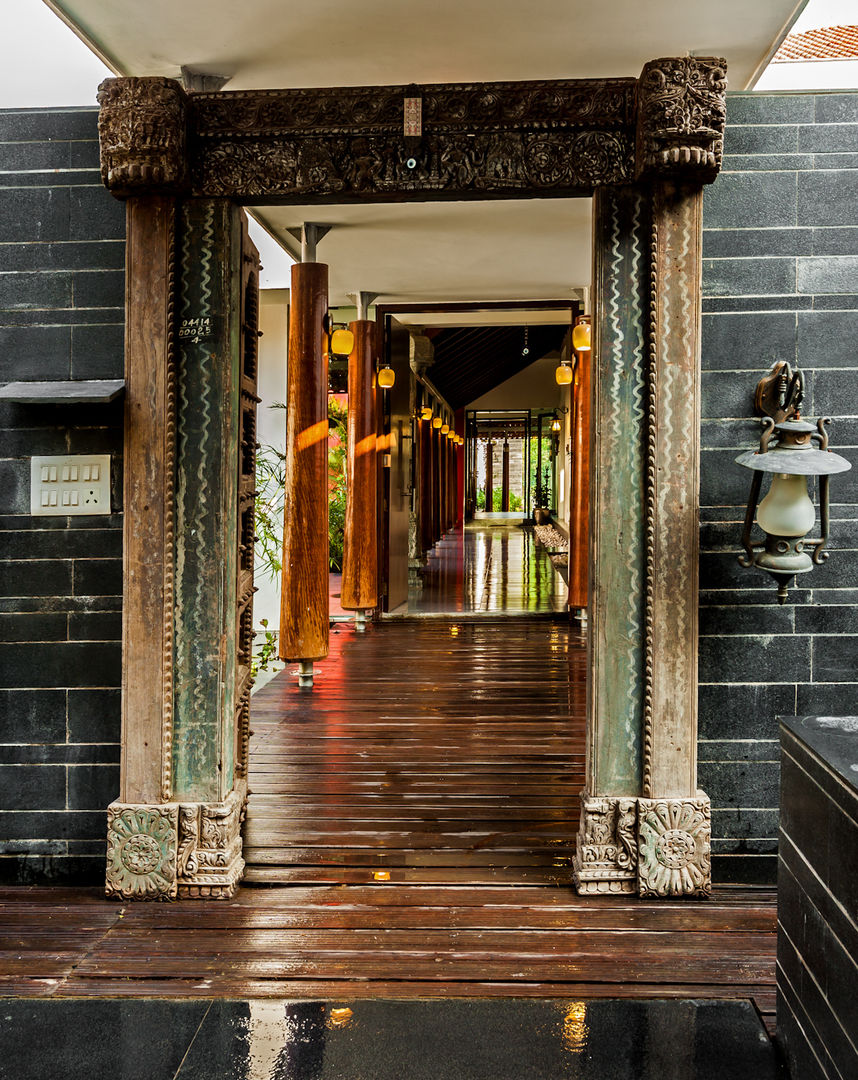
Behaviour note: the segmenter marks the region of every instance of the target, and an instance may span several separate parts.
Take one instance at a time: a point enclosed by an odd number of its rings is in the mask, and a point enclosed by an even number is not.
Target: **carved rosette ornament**
[[[711,889],[710,838],[710,803],[703,792],[692,799],[655,799],[582,796],[582,813],[573,868],[573,880],[578,892],[585,895],[632,893],[652,897],[706,897]]]
[[[638,890],[641,896],[676,897],[707,896],[711,890],[711,859],[710,855],[711,817],[709,799],[699,792],[697,799],[640,799],[638,807]]]
[[[178,808],[174,805],[148,806],[114,803],[108,809],[107,868],[106,895],[128,900],[164,898],[175,898],[177,894],[176,867],[176,843]]]
[[[135,194],[175,193],[185,189],[188,170],[187,135],[187,98],[180,84],[174,80],[158,77],[106,78],[99,87],[97,96],[100,107],[98,126],[101,150],[101,170],[103,183],[115,195],[123,197]]]
[[[242,782],[224,802],[215,804],[173,803],[152,806],[114,803],[108,809],[107,878],[106,895],[128,900],[173,899],[177,897],[204,897],[226,900],[235,893],[244,870],[240,832],[246,798],[246,786]]]
[[[636,179],[647,179],[667,176],[707,183],[713,181],[721,166],[726,108],[726,61],[719,58],[661,58],[646,64],[639,79],[637,95]]]

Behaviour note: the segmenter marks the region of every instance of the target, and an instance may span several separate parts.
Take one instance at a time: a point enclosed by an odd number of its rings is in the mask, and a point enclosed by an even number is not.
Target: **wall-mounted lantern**
[[[354,349],[354,333],[343,324],[334,323],[331,313],[327,312],[325,316],[323,326],[328,339],[329,352],[331,356],[348,357]]]
[[[574,377],[574,371],[569,362],[564,360],[558,366],[555,370],[555,380],[558,386],[570,385]]]
[[[384,363],[378,368],[377,375],[378,386],[385,390],[392,388],[395,382],[395,373],[388,363]]]
[[[778,584],[778,600],[782,604],[786,602],[789,587],[796,575],[806,573],[829,557],[825,548],[829,533],[829,476],[851,469],[850,462],[828,449],[828,418],[820,418],[816,425],[802,420],[799,409],[803,396],[803,375],[781,361],[758,384],[755,397],[756,412],[763,415],[763,431],[758,449],[738,455],[736,462],[754,471],[743,530],[744,553],[739,556],[740,563],[745,567],[755,566],[768,572]],[[819,476],[820,538],[806,539],[815,522],[816,512],[806,485],[809,476]],[[755,515],[757,523],[765,535],[765,542],[753,542],[752,531]],[[760,500],[763,477],[768,473],[772,478],[768,493]]]
[[[576,352],[591,351],[591,317],[587,315],[576,317],[572,333],[572,345]]]

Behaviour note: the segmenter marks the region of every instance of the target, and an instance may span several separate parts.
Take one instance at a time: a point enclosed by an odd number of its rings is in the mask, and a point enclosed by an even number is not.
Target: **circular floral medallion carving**
[[[710,813],[708,799],[639,799],[638,804],[638,890],[641,895],[677,896],[707,894],[711,886],[710,855]]]
[[[162,859],[161,850],[158,843],[150,836],[143,834],[137,834],[130,837],[121,847],[120,858],[124,867],[132,873],[137,874],[147,874],[156,869]]]
[[[178,807],[169,805],[155,807],[114,804],[109,810],[107,856],[107,893],[128,898],[145,898],[159,896],[174,896],[176,891],[177,822]]]
[[[660,836],[655,845],[656,856],[659,862],[671,869],[679,869],[687,865],[695,857],[695,844],[694,839],[689,833],[679,829],[669,829]]]

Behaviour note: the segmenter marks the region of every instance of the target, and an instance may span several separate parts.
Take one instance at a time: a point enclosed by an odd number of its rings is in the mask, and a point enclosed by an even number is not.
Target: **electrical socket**
[[[31,516],[68,516],[109,515],[111,511],[110,504],[110,455],[76,455],[72,456],[43,456],[31,458]]]

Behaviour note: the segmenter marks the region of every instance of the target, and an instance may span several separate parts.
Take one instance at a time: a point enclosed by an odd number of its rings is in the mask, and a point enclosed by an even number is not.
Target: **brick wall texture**
[[[729,96],[724,172],[705,195],[701,530],[700,783],[712,799],[715,880],[774,881],[778,798],[778,715],[858,713],[858,358],[858,94],[739,94]],[[121,507],[122,406],[0,406],[0,876],[7,881],[99,881],[103,874],[105,808],[118,792],[121,577],[121,514],[98,518],[29,518],[29,457],[34,454],[111,453],[115,510]],[[0,112],[0,380],[122,377],[124,210],[99,184],[95,111],[89,110]],[[760,427],[750,418],[753,389],[760,375],[779,358],[801,365],[807,377],[807,416],[832,415],[832,445],[856,462],[855,470],[832,481],[832,555],[778,607],[771,579],[736,562],[750,474],[732,463],[737,453],[756,444]]]
[[[105,808],[118,791],[121,590],[121,493],[122,405],[16,405],[0,402],[0,879],[8,881],[96,881],[103,876]],[[123,377],[124,209],[101,188],[95,112],[91,109],[0,112],[0,381]],[[112,454],[112,515],[99,517],[35,518],[29,517],[29,457],[35,454],[104,453]]]
[[[858,94],[818,94],[738,94],[729,96],[723,172],[704,198],[702,483],[701,492],[700,784],[713,804],[713,866],[716,877],[774,881],[778,798],[778,715],[858,714],[858,349]],[[797,582],[785,607],[776,603],[774,582],[766,573],[741,568],[736,559],[751,473],[733,463],[736,455],[759,441],[759,423],[751,418],[754,387],[759,377],[778,359],[798,363],[806,375],[805,417],[832,416],[831,445],[854,463],[851,472],[832,478],[832,553],[828,562]]]

